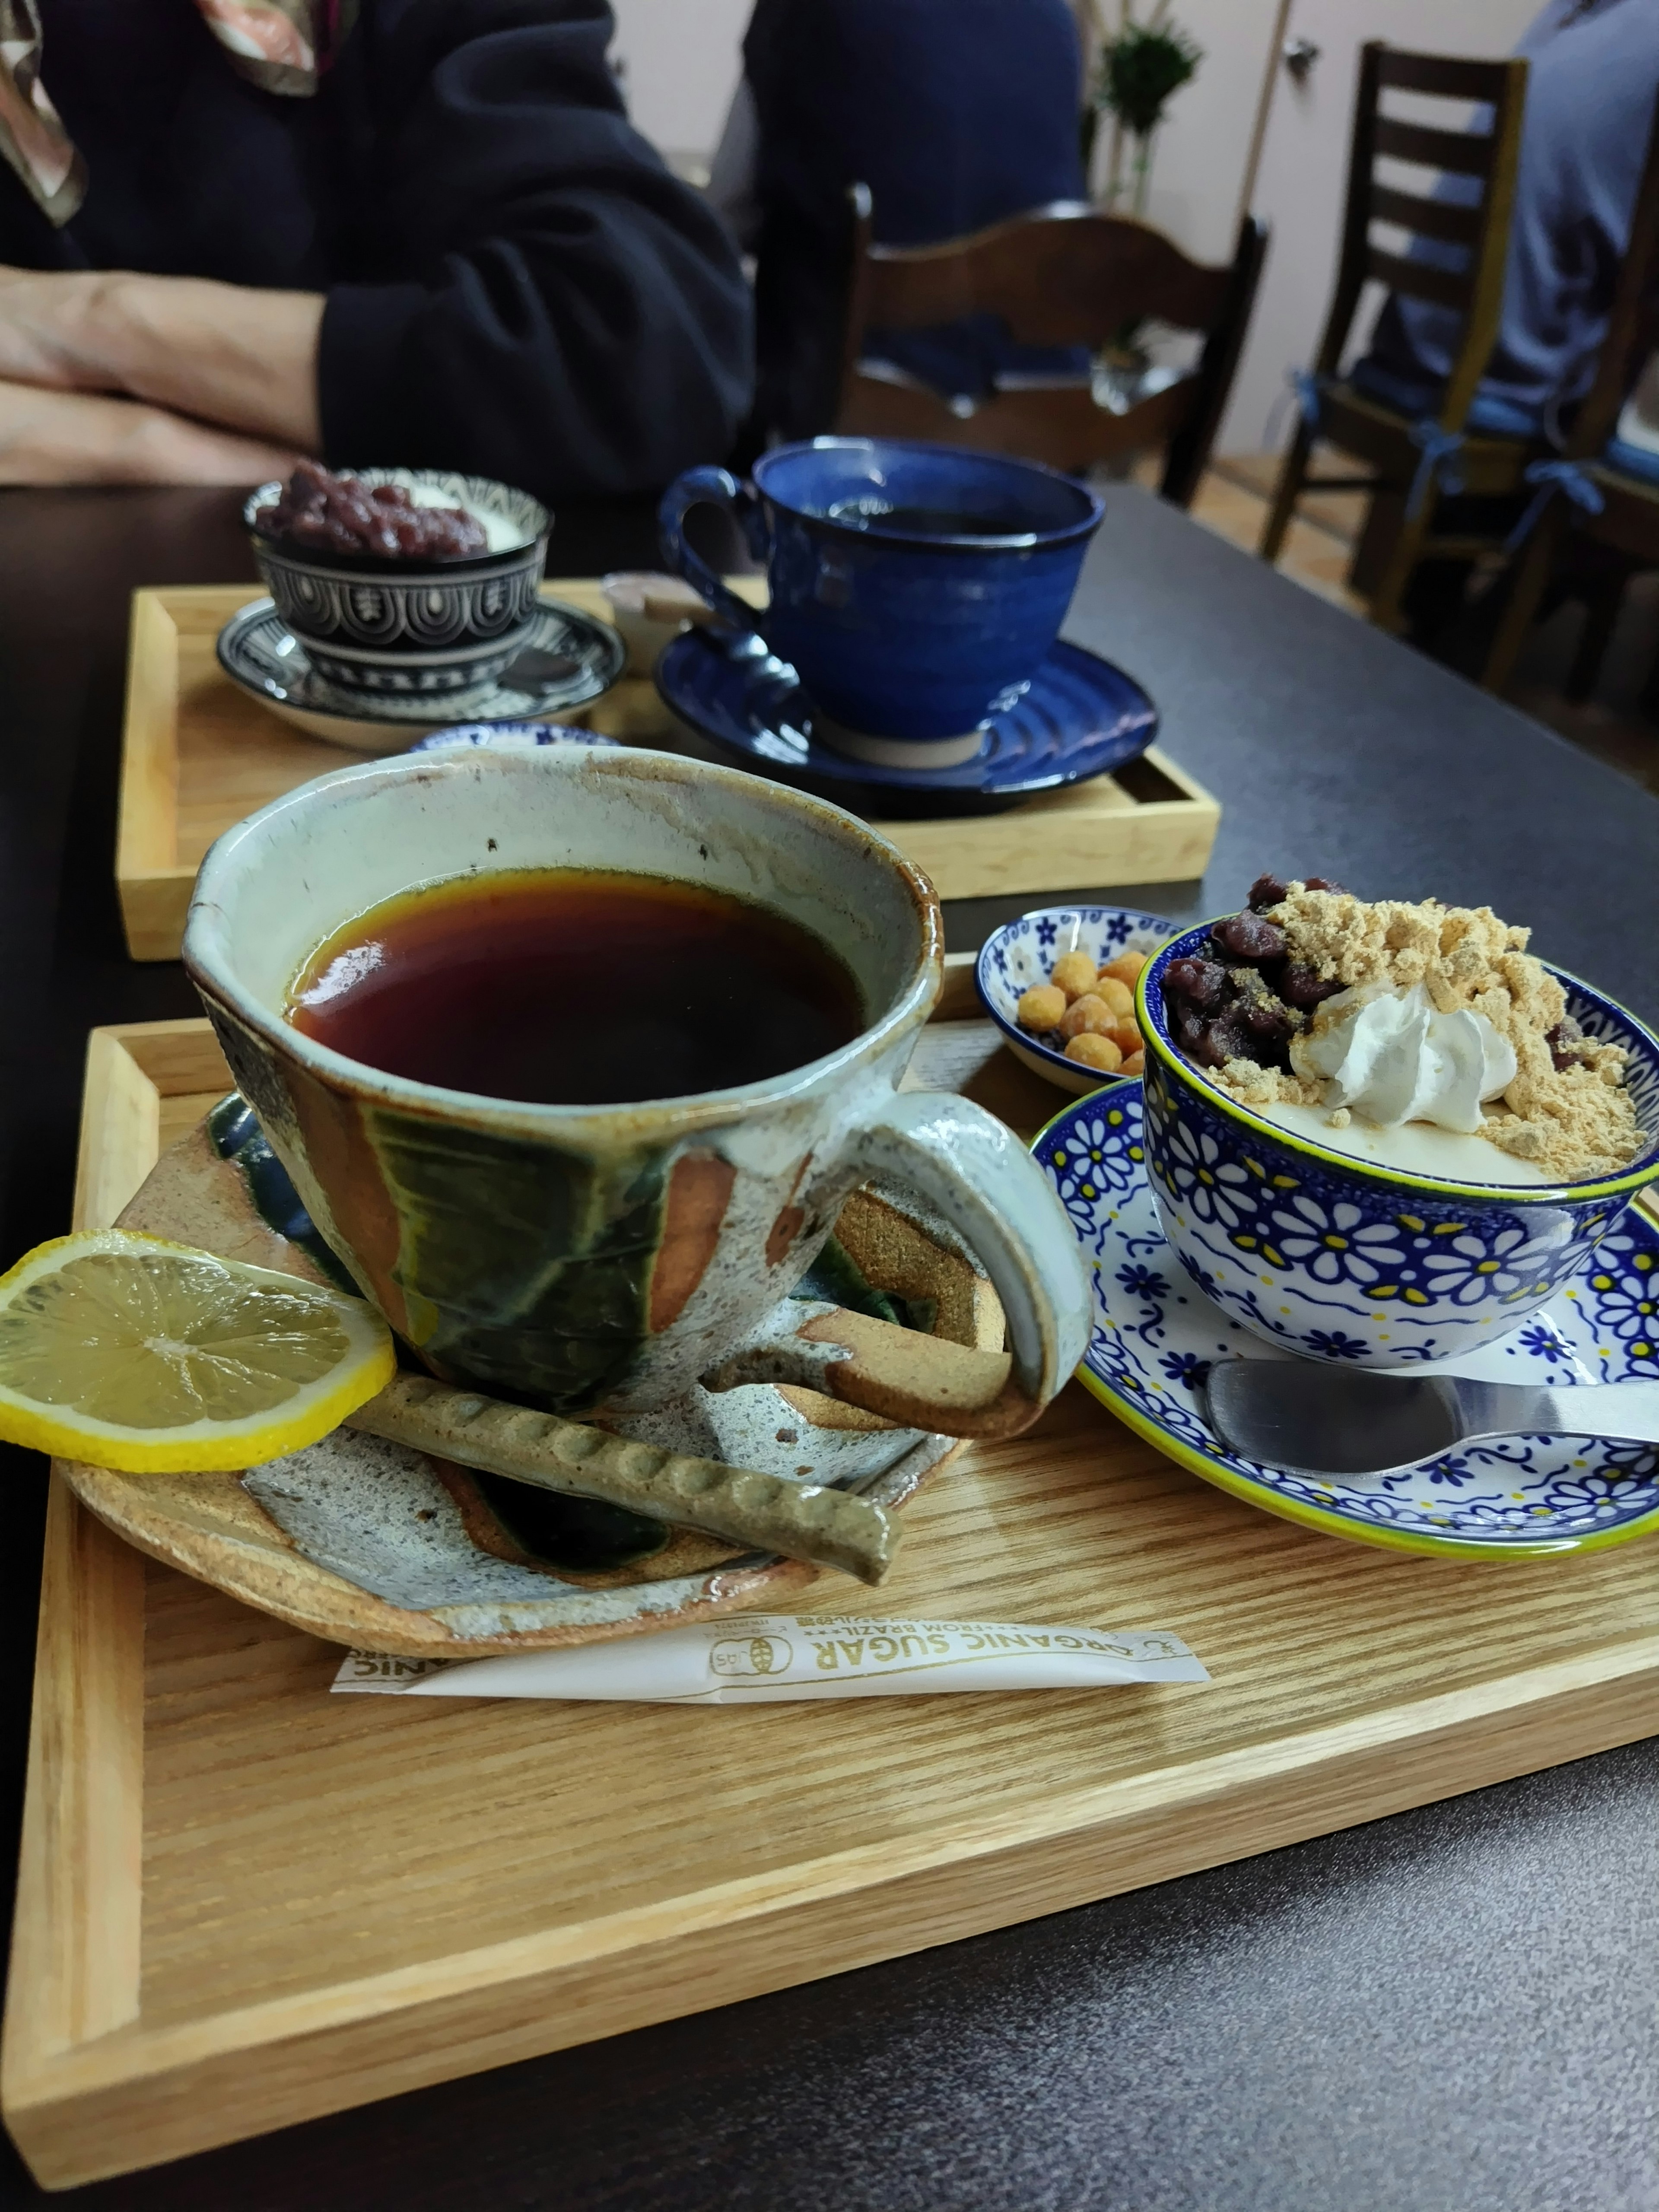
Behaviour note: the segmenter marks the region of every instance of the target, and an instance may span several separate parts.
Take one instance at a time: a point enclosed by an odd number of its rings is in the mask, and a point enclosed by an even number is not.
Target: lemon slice
[[[138,1474],[231,1470],[255,1466],[319,1440],[390,1381],[397,1365],[390,1330],[366,1301],[277,1273],[149,1237],[112,1230],[57,1238],[36,1248],[0,1279],[0,1439],[100,1466]]]

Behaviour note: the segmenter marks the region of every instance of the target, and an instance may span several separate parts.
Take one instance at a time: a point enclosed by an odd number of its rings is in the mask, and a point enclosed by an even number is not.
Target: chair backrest
[[[1565,458],[1582,460],[1600,453],[1611,438],[1626,401],[1659,340],[1659,106],[1656,102],[1644,168],[1632,212],[1632,228],[1616,287],[1594,381],[1563,444]]]
[[[1335,376],[1365,282],[1378,279],[1396,294],[1451,308],[1463,318],[1462,337],[1448,380],[1439,418],[1444,428],[1461,430],[1496,338],[1502,307],[1508,243],[1528,70],[1525,59],[1480,60],[1413,52],[1371,41],[1362,47],[1337,284],[1316,368],[1324,376]],[[1381,95],[1389,89],[1463,104],[1479,104],[1471,129],[1450,130],[1407,122],[1380,112]],[[1431,198],[1379,182],[1375,167],[1383,158],[1467,179],[1470,198]],[[1431,244],[1429,258],[1393,252],[1376,243],[1370,233],[1376,224],[1391,225]],[[1455,268],[1434,254],[1434,246],[1455,247],[1462,258]]]
[[[868,191],[854,187],[854,228],[837,428],[920,435],[1014,453],[1074,470],[1125,451],[1168,441],[1164,492],[1186,504],[1195,487],[1224,409],[1247,328],[1267,243],[1264,227],[1247,218],[1231,264],[1199,265],[1156,228],[1077,203],[1056,203],[942,244],[903,249],[874,245]],[[918,330],[987,312],[1000,317],[1014,341],[1032,345],[1106,347],[1145,319],[1206,335],[1198,369],[1120,416],[1095,403],[1086,386],[1000,391],[969,410],[934,395],[862,376],[859,367],[869,329]]]

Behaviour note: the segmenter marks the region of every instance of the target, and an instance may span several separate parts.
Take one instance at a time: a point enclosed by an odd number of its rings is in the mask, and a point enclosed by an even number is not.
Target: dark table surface
[[[106,2212],[491,2212],[715,2208],[855,2212],[1570,2212],[1659,2207],[1655,2056],[1659,1978],[1659,1762],[1650,1743],[961,1944],[398,2099],[56,2199]],[[1182,917],[1226,909],[1261,868],[1328,874],[1364,895],[1434,895],[1533,923],[1536,949],[1659,1016],[1659,802],[1537,726],[1288,583],[1146,495],[1115,494],[1067,630],[1130,668],[1163,709],[1162,744],[1224,800],[1222,832],[1203,884],[1093,887]],[[184,492],[0,493],[0,1100],[9,1158],[0,1264],[67,1222],[85,1032],[90,1025],[195,1012],[180,968],[126,962],[111,873],[128,598],[135,585],[252,579],[229,495]],[[9,1852],[21,1797],[43,1487],[40,1462],[5,1454],[9,1528],[0,1566],[0,1759]],[[560,518],[550,574],[653,563],[649,503]],[[951,942],[966,948],[1029,899],[954,906]],[[0,2205],[46,2202],[0,2142]]]

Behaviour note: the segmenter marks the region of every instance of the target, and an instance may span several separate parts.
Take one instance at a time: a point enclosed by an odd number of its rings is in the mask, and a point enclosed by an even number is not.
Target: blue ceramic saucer
[[[1079,1379],[1122,1420],[1182,1467],[1261,1509],[1331,1534],[1412,1553],[1490,1558],[1600,1549],[1659,1530],[1659,1449],[1569,1436],[1500,1437],[1390,1476],[1317,1479],[1263,1466],[1230,1452],[1208,1429],[1200,1386],[1216,1360],[1289,1357],[1233,1322],[1188,1277],[1165,1239],[1144,1165],[1141,1084],[1125,1080],[1067,1108],[1037,1136],[1032,1149],[1072,1220],[1094,1275],[1093,1332]],[[1444,1371],[1492,1380],[1574,1384],[1651,1379],[1659,1363],[1659,1220],[1633,1206],[1584,1260],[1574,1279],[1510,1336],[1443,1364]]]
[[[792,665],[769,653],[757,636],[726,643],[706,629],[693,627],[669,643],[656,665],[656,684],[665,703],[696,731],[754,770],[848,799],[850,787],[881,794],[878,811],[919,811],[935,812],[990,810],[1121,767],[1143,755],[1157,736],[1158,713],[1146,692],[1116,666],[1084,648],[1057,641],[1024,693],[992,714],[979,753],[957,767],[930,771],[884,768],[838,753],[814,733],[814,709]]]

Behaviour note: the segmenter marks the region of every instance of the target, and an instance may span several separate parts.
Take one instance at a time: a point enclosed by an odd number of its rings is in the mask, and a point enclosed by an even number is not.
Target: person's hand
[[[103,394],[47,389],[39,383],[0,380],[0,486],[113,483],[251,487],[289,474],[300,456],[292,450],[223,431],[153,406]]]
[[[108,365],[99,363],[90,341],[90,327],[104,271],[41,271],[0,265],[0,378],[63,390],[112,391],[121,389],[121,380]]]

